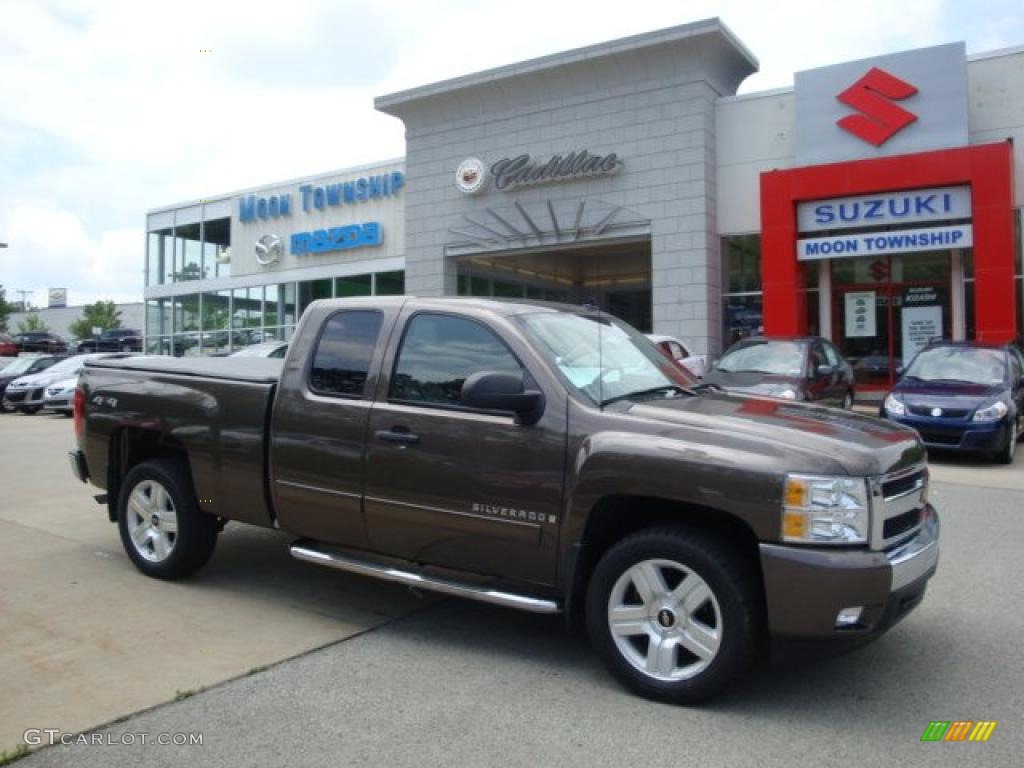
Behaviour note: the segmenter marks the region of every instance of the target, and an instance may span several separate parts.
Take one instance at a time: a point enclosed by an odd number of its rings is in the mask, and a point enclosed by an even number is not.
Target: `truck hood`
[[[666,398],[633,403],[628,412],[631,416],[659,421],[674,426],[731,435],[739,445],[749,443],[747,450],[758,454],[760,445],[783,445],[791,453],[804,457],[804,466],[792,466],[789,471],[832,472],[841,471],[853,476],[881,475],[922,462],[927,453],[913,430],[890,422],[848,411],[764,397],[747,397],[709,392],[698,396]],[[692,439],[681,429],[679,433],[671,432],[665,436]]]

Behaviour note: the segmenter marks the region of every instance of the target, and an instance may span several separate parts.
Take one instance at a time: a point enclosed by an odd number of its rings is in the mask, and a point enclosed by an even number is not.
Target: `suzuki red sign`
[[[877,57],[797,73],[795,81],[796,131],[796,160],[801,166],[881,156],[896,155],[967,145],[967,83],[965,50],[962,42]]]
[[[912,96],[918,92],[915,86],[877,67],[872,67],[866,74],[837,96],[838,101],[856,110],[859,114],[849,115],[836,121],[840,128],[877,147],[882,145],[895,134],[916,120],[918,116],[894,103]]]

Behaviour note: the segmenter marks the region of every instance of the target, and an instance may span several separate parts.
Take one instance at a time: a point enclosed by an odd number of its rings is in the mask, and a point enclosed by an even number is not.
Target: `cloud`
[[[142,291],[143,229],[146,209],[404,154],[402,122],[372,110],[375,96],[563,50],[719,15],[761,61],[761,72],[743,83],[743,92],[791,84],[794,71],[887,52],[963,39],[973,52],[1020,43],[1024,30],[1017,0],[990,0],[960,7],[937,0],[867,0],[843,4],[794,0],[760,3],[743,0],[648,0],[625,13],[584,2],[525,0],[503,4],[464,0],[420,4],[403,0],[300,0],[258,5],[242,0],[182,0],[162,5],[125,0],[4,0],[0,47],[0,238],[12,244],[0,257],[0,282],[12,288],[65,284],[89,301],[111,286],[138,299]],[[100,281],[80,269],[90,263],[108,271]]]

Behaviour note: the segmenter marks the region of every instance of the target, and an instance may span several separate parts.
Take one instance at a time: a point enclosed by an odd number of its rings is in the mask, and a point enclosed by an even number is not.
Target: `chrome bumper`
[[[939,539],[940,525],[938,515],[931,506],[927,506],[925,512],[926,517],[918,534],[906,543],[886,554],[892,570],[892,580],[891,591],[898,591],[936,569],[939,557]]]

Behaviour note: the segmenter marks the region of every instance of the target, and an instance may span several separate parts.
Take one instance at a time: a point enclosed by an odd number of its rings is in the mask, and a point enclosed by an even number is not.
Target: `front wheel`
[[[20,408],[21,413],[25,415],[34,415],[41,409],[42,405],[35,405],[31,406],[25,406]]]
[[[1020,430],[1020,415],[1012,423],[1007,424],[1007,441],[1003,449],[997,452],[995,460],[999,463],[1008,465],[1014,462],[1017,440]]]
[[[611,672],[628,687],[646,697],[681,704],[696,704],[722,691],[752,666],[761,638],[761,611],[755,577],[730,548],[713,536],[681,528],[670,527],[645,530],[628,537],[611,548],[599,562],[588,588],[586,611],[589,636]]]
[[[218,519],[200,511],[187,473],[180,462],[169,460],[155,460],[137,465],[127,475],[120,491],[118,502],[118,524],[123,545],[136,567],[146,575],[162,579],[174,579],[190,575],[208,561],[215,547],[218,530]]]

